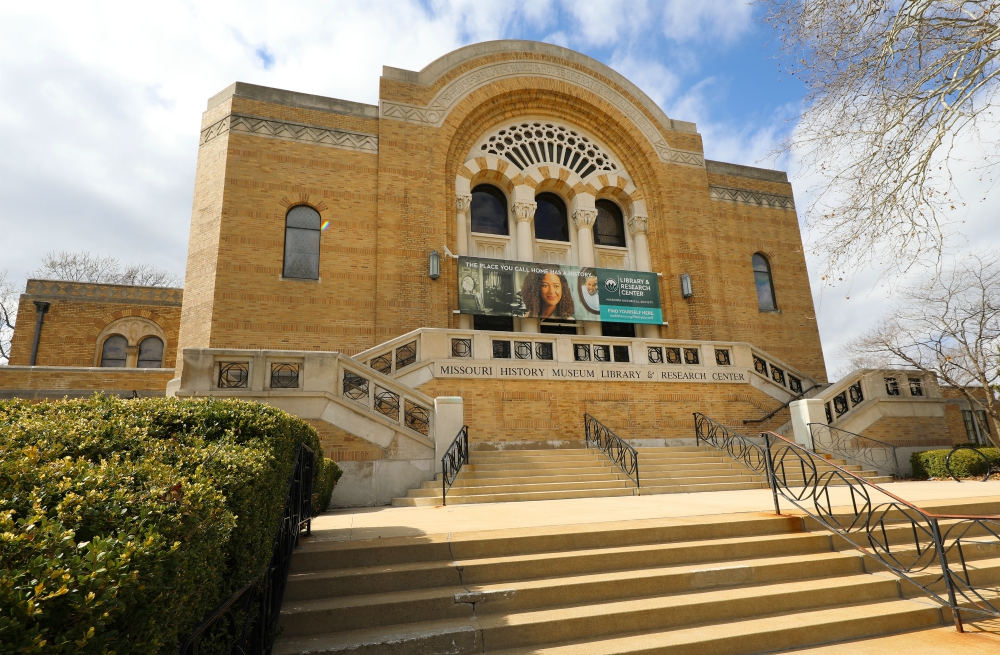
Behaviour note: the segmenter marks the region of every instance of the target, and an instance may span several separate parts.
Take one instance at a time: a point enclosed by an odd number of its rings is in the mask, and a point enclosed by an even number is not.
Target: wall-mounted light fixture
[[[429,277],[434,280],[438,279],[440,276],[440,256],[437,250],[435,250],[430,253],[429,260]]]
[[[685,298],[689,298],[693,296],[693,292],[691,278],[689,274],[686,273],[681,275],[681,280],[682,296]]]

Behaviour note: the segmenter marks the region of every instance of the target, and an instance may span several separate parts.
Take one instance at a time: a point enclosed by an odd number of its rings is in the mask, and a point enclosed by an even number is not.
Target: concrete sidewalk
[[[770,489],[540,501],[448,506],[354,508],[326,512],[313,520],[313,534],[317,540],[352,540],[568,525],[745,513],[749,512],[773,514],[773,501]],[[934,506],[946,504],[950,500],[976,499],[1000,503],[1000,480],[985,482],[900,482],[883,485],[886,490],[918,506],[934,511]],[[830,488],[831,501],[836,505],[851,503],[847,488]],[[792,513],[794,506],[782,500],[782,509]]]

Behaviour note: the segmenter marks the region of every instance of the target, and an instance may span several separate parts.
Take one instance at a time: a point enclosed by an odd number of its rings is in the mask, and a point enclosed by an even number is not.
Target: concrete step
[[[652,486],[644,484],[640,487],[638,495],[652,495],[676,493],[696,493],[718,491],[730,491],[768,488],[766,482],[738,482],[734,483],[718,482],[695,484],[661,485]]]
[[[513,484],[465,486],[456,487],[452,486],[448,491],[448,498],[470,495],[484,495],[507,494],[558,491],[623,488],[630,486],[634,487],[634,483],[624,480],[602,480],[604,481],[580,482],[541,483],[532,482]],[[440,498],[442,490],[439,484],[433,488],[413,489],[407,492],[407,497],[427,497],[436,496]]]
[[[462,471],[452,484],[452,488],[476,486],[482,484],[519,484],[526,483],[531,484],[560,483],[614,481],[625,478],[621,472],[566,475],[555,474],[549,475],[543,474],[514,477],[508,476],[490,476],[483,474],[473,474]],[[422,483],[422,488],[435,489],[441,489],[440,475],[437,480]]]
[[[456,505],[460,504],[518,502],[538,500],[548,500],[624,496],[636,495],[634,488],[607,487],[561,491],[513,492],[507,492],[488,494],[476,494],[454,495],[448,492],[448,504]],[[432,496],[424,497],[405,497],[393,499],[392,505],[396,507],[442,505],[441,494]]]

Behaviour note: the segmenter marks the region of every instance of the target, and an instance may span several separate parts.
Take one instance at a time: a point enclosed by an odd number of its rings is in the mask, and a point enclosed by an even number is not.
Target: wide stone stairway
[[[797,517],[749,513],[346,541],[305,541],[294,555],[280,620],[282,631],[273,650],[276,655],[307,653],[346,653],[368,655],[495,653],[507,655],[621,654],[748,655],[882,635],[950,623],[949,613],[853,550],[838,550],[840,542],[826,532],[803,530],[808,523]],[[969,553],[977,583],[1000,581],[1000,554],[995,547]],[[955,506],[951,511],[982,512],[996,507]],[[934,579],[932,566],[917,576],[922,581]],[[909,530],[908,524],[886,529]]]
[[[710,446],[681,446],[677,447],[638,448],[639,488],[597,448],[486,451],[472,451],[469,464],[463,466],[447,495],[448,505],[500,502],[733,490],[767,488],[766,480]],[[437,478],[409,491],[405,497],[393,499],[393,506],[430,506],[442,504],[442,485],[439,474]],[[862,467],[848,464],[842,460],[831,461],[875,483],[891,482],[893,478],[880,476],[874,471],[863,471]]]

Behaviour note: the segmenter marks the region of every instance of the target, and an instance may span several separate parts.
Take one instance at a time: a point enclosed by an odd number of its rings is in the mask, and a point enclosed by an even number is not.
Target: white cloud
[[[728,43],[734,41],[753,26],[750,4],[745,0],[699,0],[695,3],[688,0],[668,0],[663,9],[663,34],[674,41],[693,41],[720,40]]]

